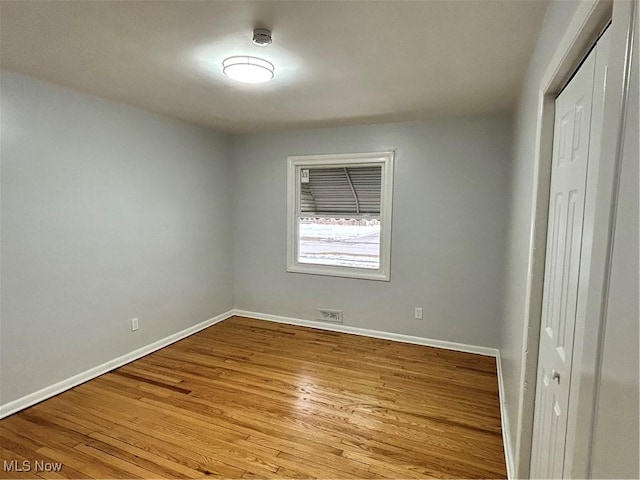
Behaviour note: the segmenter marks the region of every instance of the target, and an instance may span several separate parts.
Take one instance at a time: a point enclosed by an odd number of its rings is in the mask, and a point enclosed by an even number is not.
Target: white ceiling
[[[4,1],[0,2],[0,58],[2,68],[232,133],[278,128],[400,121],[443,115],[464,115],[513,109],[546,7],[546,0],[515,0],[247,1]],[[240,54],[261,56],[276,65],[275,79],[264,85],[242,85],[229,80],[221,73],[221,62],[225,57]],[[252,29],[257,26],[273,29],[273,45],[259,48],[251,43]]]

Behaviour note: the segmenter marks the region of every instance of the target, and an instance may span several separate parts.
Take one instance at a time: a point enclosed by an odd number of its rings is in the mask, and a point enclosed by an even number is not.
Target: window
[[[287,271],[294,272],[389,281],[393,169],[393,152],[364,154],[293,156],[288,159],[288,256]]]

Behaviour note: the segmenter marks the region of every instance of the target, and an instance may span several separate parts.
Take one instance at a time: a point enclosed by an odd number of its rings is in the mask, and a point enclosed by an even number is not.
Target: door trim
[[[598,186],[597,197],[593,190],[585,192],[595,197],[593,235],[589,262],[589,275],[584,283],[581,275],[580,293],[585,299],[584,309],[589,330],[582,332],[595,353],[592,368],[597,376],[600,341],[602,330],[610,250],[611,226],[615,216],[614,204],[617,192],[616,172],[618,168],[620,153],[618,145],[624,110],[626,72],[628,68],[634,0],[583,0],[548,65],[539,87],[531,232],[525,303],[525,325],[521,355],[523,367],[521,371],[514,465],[515,478],[528,478],[530,466],[538,353],[542,302],[553,142],[554,100],[584,59],[607,24],[611,22],[612,33],[604,110],[604,125],[599,156],[615,159],[610,162],[598,162],[595,182],[590,187]],[[580,453],[567,450],[569,476],[585,476],[590,469],[589,448]],[[592,382],[589,389],[580,388],[584,393],[581,400],[593,406],[596,398],[596,383]],[[581,419],[581,427],[591,431],[594,423],[592,407],[588,419]],[[567,438],[576,438],[576,432],[567,431]],[[570,413],[577,400],[571,397]],[[570,473],[583,471],[585,475]]]

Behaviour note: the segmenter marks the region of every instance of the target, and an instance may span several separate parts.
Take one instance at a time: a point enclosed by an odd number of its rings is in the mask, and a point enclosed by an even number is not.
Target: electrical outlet
[[[423,318],[423,308],[421,307],[415,307],[414,312],[414,318],[417,319],[422,320]]]
[[[139,328],[139,320],[138,318],[135,318],[131,319],[131,330],[133,331],[137,331]]]
[[[318,316],[317,320],[332,322],[337,323],[343,323],[343,314],[342,310],[338,310],[318,308]]]

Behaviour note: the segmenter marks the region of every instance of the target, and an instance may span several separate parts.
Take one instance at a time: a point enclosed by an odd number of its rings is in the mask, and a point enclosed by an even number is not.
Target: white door
[[[572,79],[555,101],[555,119],[544,284],[538,364],[531,469],[531,478],[562,478],[563,474],[573,349],[584,216],[585,193],[587,178],[590,133],[601,126],[600,114],[593,116],[593,122],[599,125],[592,125],[592,109],[597,48],[594,48]]]

